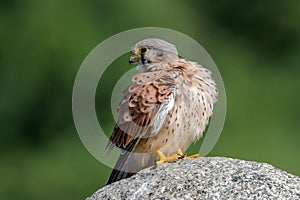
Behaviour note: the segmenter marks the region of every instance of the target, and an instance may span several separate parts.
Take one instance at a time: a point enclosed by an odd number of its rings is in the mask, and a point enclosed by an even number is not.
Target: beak
[[[131,64],[139,61],[139,56],[136,54],[132,53],[129,60],[129,64]]]

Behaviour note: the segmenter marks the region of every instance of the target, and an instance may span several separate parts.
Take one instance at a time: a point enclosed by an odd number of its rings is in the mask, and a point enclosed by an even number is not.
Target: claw
[[[185,154],[180,150],[182,149],[178,149],[176,154],[170,155],[172,156],[166,157],[159,149],[157,150],[156,151],[157,155],[158,153],[159,159],[156,163],[158,166],[163,164],[165,162],[172,162],[176,161],[180,159],[187,158],[196,158],[200,157],[199,154],[195,154],[190,156],[187,156],[187,154]]]
[[[186,153],[185,155],[181,150],[182,149],[178,149],[177,152],[178,156],[179,154],[180,159],[185,158],[186,157]]]
[[[172,156],[166,157],[160,150],[156,150],[157,155],[158,153],[159,159],[156,163],[158,166],[163,164],[165,162],[173,162],[178,160],[179,158],[180,157],[176,154],[170,155]]]
[[[187,154],[182,152],[181,149],[178,149],[177,152],[178,155],[180,155],[180,158],[199,158],[200,157],[199,154],[194,154],[190,156],[187,156]]]

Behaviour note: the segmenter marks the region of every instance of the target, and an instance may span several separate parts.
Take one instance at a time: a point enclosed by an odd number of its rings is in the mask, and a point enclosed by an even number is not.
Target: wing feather
[[[118,109],[119,118],[109,142],[107,148],[110,149],[116,146],[125,150],[129,150],[127,147],[130,143],[130,152],[134,149],[131,142],[134,141],[134,146],[137,144],[140,138],[147,137],[154,135],[159,132],[165,120],[168,113],[172,108],[174,104],[175,92],[175,84],[174,77],[172,77],[172,73],[166,73],[166,71],[151,71],[149,72],[141,73],[133,77],[132,81],[134,82],[123,92],[123,98],[120,102]]]

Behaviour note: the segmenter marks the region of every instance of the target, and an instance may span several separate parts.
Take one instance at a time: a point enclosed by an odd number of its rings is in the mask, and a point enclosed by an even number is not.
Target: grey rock
[[[177,162],[171,163],[166,163],[161,166],[155,167],[151,167],[141,171],[130,178],[119,181],[100,189],[87,199],[89,200],[116,199],[211,199],[281,199],[290,199],[288,200],[300,199],[300,177],[288,173],[265,163],[260,163],[228,158],[214,157],[204,157],[196,159],[183,159]]]

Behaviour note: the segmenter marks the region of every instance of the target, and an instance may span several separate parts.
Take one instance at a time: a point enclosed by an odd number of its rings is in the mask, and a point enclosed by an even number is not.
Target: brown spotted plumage
[[[217,91],[215,83],[211,77],[211,72],[197,63],[188,61],[179,57],[175,46],[160,39],[146,39],[136,44],[132,49],[132,54],[130,62],[139,62],[137,69],[141,72],[132,78],[132,83],[124,92],[118,108],[119,118],[109,142],[108,147],[110,149],[116,146],[122,149],[122,153],[109,179],[108,184],[130,176],[140,170],[147,167],[155,164],[158,159],[157,150],[167,156],[174,154],[179,149],[185,150],[191,142],[198,140],[203,134],[208,123],[213,110],[213,105],[217,99]]]

